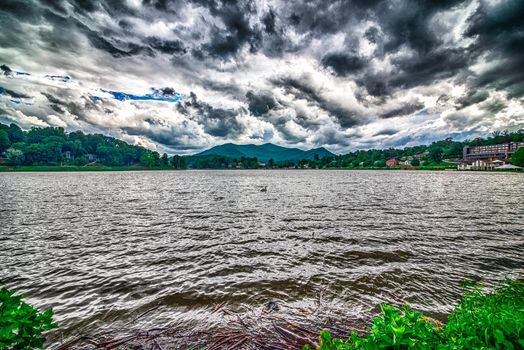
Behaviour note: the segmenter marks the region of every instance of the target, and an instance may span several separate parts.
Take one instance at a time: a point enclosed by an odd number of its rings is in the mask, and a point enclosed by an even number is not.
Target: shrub
[[[328,331],[321,331],[319,350],[350,350],[363,349],[367,350],[384,349],[436,349],[440,350],[455,349],[524,349],[524,281],[508,281],[492,293],[484,294],[478,286],[468,286],[460,303],[450,315],[446,326],[437,321],[424,316],[421,312],[412,311],[407,305],[401,311],[392,306],[381,305],[381,316],[374,319],[370,332],[362,336],[354,332],[347,340],[333,339]]]
[[[512,155],[511,159],[511,163],[514,165],[524,167],[524,147],[521,147]]]
[[[53,313],[51,309],[41,313],[21,300],[20,296],[14,296],[14,292],[10,291],[5,288],[0,288],[0,349],[27,349],[42,348],[46,338],[41,334],[58,326],[52,322]]]
[[[464,297],[458,306],[448,318],[448,322],[445,329],[445,335],[450,345],[446,348],[473,349],[487,348],[500,349],[524,349],[524,281],[509,281],[490,294],[483,294],[478,286],[469,286]]]

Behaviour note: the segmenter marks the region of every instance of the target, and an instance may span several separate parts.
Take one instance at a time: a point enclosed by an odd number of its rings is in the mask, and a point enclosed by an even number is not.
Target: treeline
[[[251,158],[247,157],[233,158],[217,155],[209,155],[205,156],[189,156],[181,157],[184,161],[185,168],[196,169],[258,169],[261,163],[259,161],[256,157]]]
[[[428,144],[401,149],[397,148],[362,150],[332,157],[315,158],[311,160],[276,162],[271,159],[264,164],[256,158],[234,158],[216,155],[200,156],[182,156],[176,155],[172,157],[138,146],[130,145],[123,141],[99,134],[85,134],[80,131],[66,133],[63,128],[56,127],[34,128],[28,131],[24,131],[14,124],[8,126],[0,123],[0,157],[3,163],[10,165],[72,165],[141,166],[149,168],[202,169],[256,169],[260,167],[273,168],[316,168],[320,169],[339,168],[385,167],[388,160],[394,159],[400,162],[406,162],[413,166],[432,166],[442,164],[442,160],[462,158],[463,146],[488,145],[512,142],[524,142],[524,129],[514,132],[493,132],[489,137],[463,141],[455,141],[450,138]]]
[[[477,138],[473,140],[455,141],[450,138],[432,143],[429,145],[422,145],[400,149],[396,148],[380,149],[362,150],[353,152],[328,159],[322,159],[319,161],[308,162],[309,167],[318,167],[325,168],[333,167],[337,168],[358,167],[385,167],[387,160],[394,159],[400,162],[407,161],[413,166],[425,165],[432,166],[441,164],[443,160],[459,159],[463,157],[463,147],[469,146],[491,145],[512,142],[524,142],[524,128],[516,132],[510,132],[506,131],[498,132],[493,132],[489,137],[483,138]]]
[[[151,168],[169,166],[169,160],[167,154],[162,155],[158,153],[139,146],[130,145],[123,141],[99,134],[85,134],[80,131],[66,133],[62,127],[33,128],[28,131],[24,131],[15,124],[5,125],[0,123],[0,156],[5,164],[12,165],[81,165],[95,164],[109,166],[125,166],[138,165]]]

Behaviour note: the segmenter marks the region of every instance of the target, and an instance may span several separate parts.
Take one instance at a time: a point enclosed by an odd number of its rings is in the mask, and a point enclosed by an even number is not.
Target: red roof
[[[398,163],[396,159],[390,159],[386,161],[386,165],[389,166],[394,166],[398,165]]]

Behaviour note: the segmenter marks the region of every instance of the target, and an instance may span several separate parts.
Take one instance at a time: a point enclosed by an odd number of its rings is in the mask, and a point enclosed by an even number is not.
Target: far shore
[[[331,168],[324,168],[320,169],[308,168],[260,168],[256,169],[220,168],[198,169],[176,169],[172,167],[160,167],[150,168],[142,166],[117,166],[113,167],[107,166],[99,166],[49,165],[45,165],[37,166],[33,165],[27,166],[14,166],[0,165],[0,172],[110,172],[133,171],[173,171],[196,170],[218,170],[222,171],[241,170],[258,170],[262,171],[283,170],[335,170],[362,171],[362,170],[375,171],[457,171],[456,166],[449,166],[445,165],[433,166],[405,167],[365,167]],[[524,173],[524,170],[499,170],[495,171],[474,171],[477,172],[501,172]],[[463,172],[473,172],[471,171],[460,171]]]

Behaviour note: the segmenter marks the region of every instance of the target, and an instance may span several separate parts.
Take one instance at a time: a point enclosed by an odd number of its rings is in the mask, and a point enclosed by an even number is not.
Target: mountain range
[[[196,154],[193,156],[201,156],[216,155],[225,156],[233,158],[249,157],[250,158],[256,157],[259,161],[266,162],[272,158],[275,162],[307,160],[312,160],[317,154],[319,158],[327,156],[334,156],[336,155],[322,147],[308,150],[305,151],[297,148],[290,148],[279,146],[269,143],[258,145],[251,144],[243,145],[239,145],[231,143],[226,143]]]

